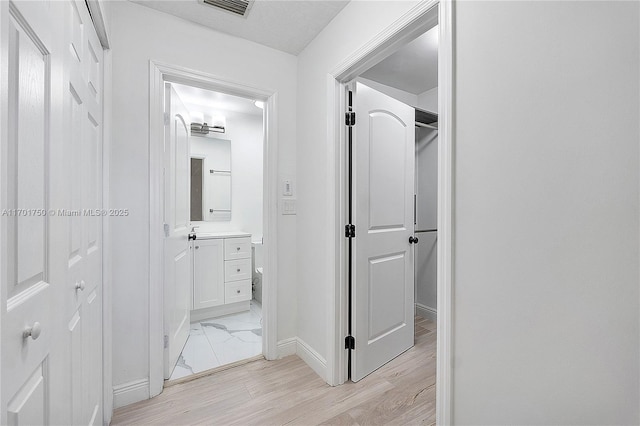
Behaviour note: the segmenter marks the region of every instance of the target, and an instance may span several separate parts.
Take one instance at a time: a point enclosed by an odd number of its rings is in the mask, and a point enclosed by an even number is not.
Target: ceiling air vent
[[[215,7],[240,16],[246,17],[254,1],[252,0],[201,0],[203,4]]]

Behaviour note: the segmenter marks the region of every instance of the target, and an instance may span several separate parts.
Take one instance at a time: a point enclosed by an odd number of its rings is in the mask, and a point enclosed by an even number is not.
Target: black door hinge
[[[348,238],[355,238],[356,234],[355,233],[355,225],[351,224],[347,224],[345,227],[345,237]]]
[[[345,341],[345,349],[350,349],[354,350],[355,348],[355,338],[352,336],[346,336]]]
[[[345,115],[345,123],[347,126],[351,126],[355,125],[356,117],[356,116],[355,112],[346,112]]]

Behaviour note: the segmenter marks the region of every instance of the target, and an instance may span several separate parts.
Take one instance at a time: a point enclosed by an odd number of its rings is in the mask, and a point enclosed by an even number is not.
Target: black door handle
[[[419,241],[417,237],[411,236],[409,238],[409,243],[412,244],[418,244]]]
[[[191,233],[188,235],[188,239],[189,241],[193,240],[197,240],[195,239],[197,238],[195,233]]]

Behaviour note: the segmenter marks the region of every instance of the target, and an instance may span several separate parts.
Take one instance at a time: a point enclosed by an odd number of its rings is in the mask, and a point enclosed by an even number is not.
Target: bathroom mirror
[[[208,135],[198,135],[192,134],[190,139],[191,147],[191,221],[231,221],[231,141]]]

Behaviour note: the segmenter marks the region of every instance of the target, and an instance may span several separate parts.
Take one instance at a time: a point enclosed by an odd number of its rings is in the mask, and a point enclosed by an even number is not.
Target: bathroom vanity
[[[218,232],[214,233],[198,232],[196,240],[192,241],[193,266],[192,316],[192,321],[201,317],[205,318],[214,316],[225,315],[248,310],[252,294],[251,234],[240,232]]]

